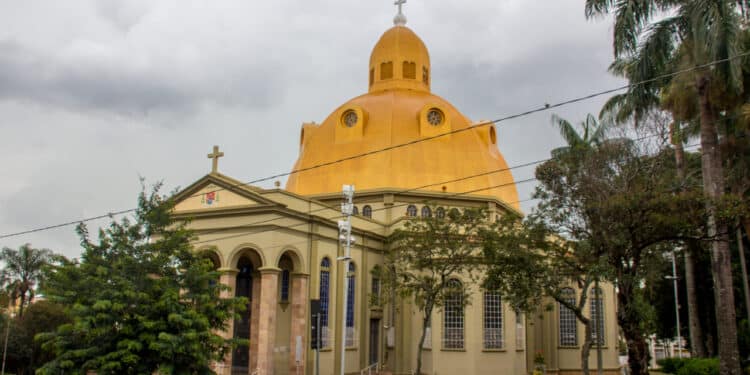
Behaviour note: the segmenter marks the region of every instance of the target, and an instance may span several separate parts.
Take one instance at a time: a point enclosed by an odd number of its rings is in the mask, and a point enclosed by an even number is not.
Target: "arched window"
[[[502,349],[504,344],[503,331],[503,314],[501,298],[500,294],[497,292],[488,292],[490,291],[484,293],[484,345],[484,349]]]
[[[432,217],[432,213],[431,209],[427,206],[424,206],[421,210],[421,216],[424,218],[428,218]]]
[[[365,205],[362,210],[362,215],[366,217],[371,218],[372,216],[372,210],[371,206],[367,205]]]
[[[603,291],[599,288],[593,288],[590,293],[590,316],[592,327],[592,342],[596,345],[605,346],[604,309]]]
[[[389,79],[393,78],[393,63],[391,62],[383,62],[385,63],[381,63],[380,70],[380,79],[382,80]]]
[[[445,217],[445,209],[442,207],[438,207],[436,210],[436,217],[439,219],[444,219]]]
[[[442,338],[443,348],[448,349],[464,349],[464,308],[462,298],[462,284],[457,280],[453,279],[449,281],[448,287],[454,290],[450,295],[446,297],[443,309],[443,327]]]
[[[428,67],[423,67],[423,82],[428,85],[429,85],[429,72],[427,68]]]
[[[356,216],[359,215],[359,210],[357,206],[353,206],[352,213],[352,215]]]
[[[404,61],[403,64],[403,78],[408,79],[416,79],[416,64],[413,62]]]
[[[348,285],[347,290],[346,323],[346,346],[351,347],[355,346],[354,312],[355,300],[355,265],[351,261],[349,264],[349,271],[347,275],[347,281]]]
[[[329,323],[330,291],[330,260],[327,258],[323,258],[320,265],[320,292],[319,297],[320,303],[321,343],[321,347],[325,348],[329,346],[329,332],[328,327]]]
[[[457,219],[460,215],[461,214],[459,210],[456,208],[451,208],[449,211],[449,218],[453,219]]]
[[[290,271],[287,269],[283,269],[281,273],[280,294],[280,303],[289,303],[290,278]]]
[[[559,346],[577,346],[577,322],[575,314],[573,311],[561,303],[559,303]],[[571,288],[566,288],[561,291],[561,296],[567,303],[575,305],[576,303],[576,292]]]
[[[369,74],[369,85],[372,86],[374,82],[374,68],[371,68]]]
[[[409,205],[407,208],[407,216],[412,217],[416,217],[417,215],[417,209],[415,205]]]

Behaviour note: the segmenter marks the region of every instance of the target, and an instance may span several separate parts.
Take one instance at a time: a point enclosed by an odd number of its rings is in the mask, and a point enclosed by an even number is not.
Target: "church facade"
[[[447,101],[431,93],[431,68],[428,50],[399,11],[394,27],[385,32],[372,50],[367,76],[369,91],[339,106],[321,124],[303,123],[299,139],[300,155],[284,188],[266,189],[250,186],[217,171],[215,159],[222,155],[215,148],[213,171],[177,194],[174,212],[178,218],[189,218],[197,236],[194,247],[211,259],[221,274],[221,282],[231,287],[227,295],[246,296],[250,302],[248,310],[223,334],[249,340],[249,345],[239,347],[214,367],[219,374],[317,374],[340,374],[343,359],[345,374],[355,374],[375,363],[382,373],[411,374],[415,367],[421,320],[415,307],[403,301],[373,307],[369,297],[380,292],[380,284],[371,271],[383,263],[389,235],[411,217],[444,214],[447,209],[484,208],[492,218],[521,214],[514,179],[497,145],[497,135],[492,124],[472,122]],[[471,304],[450,306],[435,312],[423,350],[423,374],[530,374],[541,356],[548,373],[579,374],[583,328],[569,312],[559,306],[527,316],[516,312],[496,293],[488,292],[457,276],[456,282],[472,291]],[[593,299],[589,311],[601,317],[603,363],[607,373],[617,373],[617,331],[612,286],[603,286],[600,300]],[[352,233],[355,240],[348,269],[337,259],[343,255],[338,226],[342,185],[355,185]],[[310,300],[319,300],[322,342],[318,355],[310,347]],[[344,307],[344,284],[348,288]],[[595,350],[590,363],[595,368]]]

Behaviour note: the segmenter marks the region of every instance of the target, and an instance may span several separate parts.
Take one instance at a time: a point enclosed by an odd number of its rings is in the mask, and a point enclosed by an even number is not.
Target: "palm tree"
[[[711,265],[715,288],[715,292],[720,372],[724,375],[737,375],[741,374],[736,331],[736,316],[733,291],[728,230],[728,225],[717,218],[717,208],[714,202],[725,193],[724,169],[718,143],[717,108],[716,92],[721,90],[725,94],[738,94],[742,87],[741,62],[737,59],[739,24],[740,20],[737,1],[733,0],[634,0],[628,1],[586,0],[585,12],[588,18],[609,13],[614,13],[614,53],[616,58],[635,58],[640,62],[638,71],[648,73],[650,68],[666,67],[681,47],[685,47],[683,57],[689,59],[693,66],[704,66],[691,72],[699,106],[700,135],[702,151],[702,175],[704,192],[708,198],[707,205],[709,235],[715,238],[711,251]],[[672,15],[653,23],[655,17],[662,14]],[[718,60],[725,61],[711,66],[705,65]],[[633,369],[632,365],[641,366],[631,362],[631,369],[637,374],[641,369]]]
[[[553,149],[551,153],[553,158],[563,158],[567,156],[582,156],[607,142],[606,135],[608,128],[608,124],[598,122],[595,116],[588,114],[585,120],[580,122],[578,128],[582,129],[582,133],[578,132],[577,128],[567,120],[553,114],[551,118],[552,124],[558,128],[567,145]],[[590,317],[585,317],[582,311],[588,295],[587,291],[593,282],[594,290],[598,290],[598,275],[586,275],[583,279],[578,281],[579,286],[583,285],[580,299],[577,304],[567,307],[576,314],[576,318],[585,325],[584,341],[581,347],[581,369],[583,374],[588,375],[590,350],[594,343],[592,332],[594,324],[600,324]],[[568,304],[561,298],[555,298],[558,302]],[[601,349],[601,345],[597,345],[597,351]]]
[[[5,268],[1,271],[7,279],[7,287],[12,299],[20,298],[18,315],[22,317],[26,305],[32,301],[35,295],[35,288],[41,279],[43,266],[47,264],[51,261],[53,254],[50,250],[33,248],[28,243],[20,246],[18,250],[4,247],[0,253],[0,261],[5,262]]]
[[[567,120],[562,118],[554,113],[551,118],[552,124],[558,127],[561,135],[566,142],[567,146],[557,148],[552,151],[553,156],[566,152],[578,152],[585,151],[601,144],[605,141],[606,132],[609,128],[603,123],[599,123],[596,118],[592,114],[588,114],[585,120],[579,123],[579,127],[582,129],[583,133],[578,133],[576,127]]]

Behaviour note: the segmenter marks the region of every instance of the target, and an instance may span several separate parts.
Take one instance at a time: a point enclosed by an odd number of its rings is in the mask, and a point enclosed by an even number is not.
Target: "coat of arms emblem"
[[[211,206],[212,205],[216,202],[218,202],[218,195],[216,191],[210,191],[205,193],[204,193],[202,197],[201,202],[205,205]]]

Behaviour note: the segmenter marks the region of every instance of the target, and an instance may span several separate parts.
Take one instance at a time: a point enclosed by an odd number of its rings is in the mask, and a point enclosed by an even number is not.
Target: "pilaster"
[[[273,359],[276,328],[276,306],[278,302],[278,281],[280,269],[273,267],[262,267],[258,269],[261,281],[260,290],[260,298],[258,318],[258,336],[257,363],[258,375],[270,375],[274,374],[274,363]]]
[[[228,287],[228,288],[220,292],[220,298],[230,298],[234,297],[236,282],[236,277],[239,271],[237,269],[227,268],[221,268],[216,271],[220,272],[219,282]],[[219,364],[217,364],[216,372],[220,375],[230,374],[232,366],[232,351],[230,350]],[[234,331],[234,319],[229,319],[226,330],[219,333],[224,339],[231,339]]]
[[[309,275],[304,273],[293,273],[291,277],[291,283],[292,289],[291,302],[292,314],[291,318],[290,353],[290,374],[305,374],[306,365],[308,334],[309,330],[308,323],[308,299],[309,293],[308,289],[309,281]],[[297,362],[296,357],[297,349],[302,354],[299,362]],[[297,348],[297,337],[300,337],[300,342],[301,348]],[[299,366],[299,373],[297,370]]]

